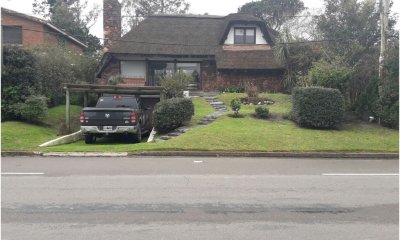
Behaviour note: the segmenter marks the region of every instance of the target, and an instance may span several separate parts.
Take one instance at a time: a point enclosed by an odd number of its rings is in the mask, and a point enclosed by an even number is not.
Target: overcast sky
[[[202,14],[207,13],[211,15],[220,15],[222,16],[237,12],[238,8],[247,2],[251,2],[253,0],[186,0],[190,5],[189,13],[198,14]],[[23,13],[32,15],[32,4],[33,0],[1,0],[1,6],[7,8]],[[308,8],[313,12],[323,8],[323,0],[302,0],[307,8]],[[102,26],[102,14],[101,14],[95,25],[90,29],[91,33],[101,38],[103,37]],[[88,0],[90,6],[94,4],[98,4],[102,7],[102,0]],[[392,9],[398,13],[400,1],[394,0],[394,5]],[[399,24],[397,24],[397,28],[399,28]]]

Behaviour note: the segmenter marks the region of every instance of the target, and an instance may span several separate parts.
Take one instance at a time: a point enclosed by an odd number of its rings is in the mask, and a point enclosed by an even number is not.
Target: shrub
[[[156,130],[157,131],[162,133],[170,131],[182,125],[185,121],[189,121],[194,113],[194,105],[190,99],[178,98],[173,98],[156,104],[153,113],[153,125]]]
[[[19,116],[16,115],[14,110],[15,104],[25,102],[26,99],[36,87],[35,68],[34,70],[35,60],[33,54],[28,50],[14,46],[3,46],[3,59],[1,71],[1,115],[2,120],[8,120],[13,119],[18,120]]]
[[[264,119],[268,118],[269,114],[269,109],[267,107],[261,106],[257,106],[255,109],[255,113],[258,118],[260,118]]]
[[[239,98],[235,98],[233,99],[232,99],[230,104],[231,108],[234,112],[236,116],[239,115],[239,111],[241,107],[241,102]]]
[[[222,87],[218,88],[218,91],[221,93],[243,93],[245,92],[245,88],[242,86],[224,86],[226,87]]]
[[[28,97],[24,103],[18,103],[14,104],[14,114],[23,120],[33,121],[38,119],[47,117],[48,113],[47,102],[47,98],[42,96],[38,96],[32,95]]]
[[[189,83],[193,81],[193,77],[190,75],[182,72],[178,72],[173,74],[168,74],[161,77],[160,84],[162,88],[163,86],[164,94],[165,92],[167,98],[182,98],[183,96],[183,92],[187,87]]]
[[[108,85],[116,85],[123,82],[123,77],[121,75],[117,74],[117,75],[110,76],[107,82]]]
[[[334,88],[339,90],[343,95],[346,99],[344,100],[349,101],[349,85],[352,77],[353,71],[351,68],[345,67],[340,65],[340,63],[336,62],[329,63],[323,60],[321,60],[315,64],[309,71],[308,76],[312,85],[317,86],[328,88]]]
[[[343,120],[344,110],[344,99],[340,92],[336,89],[315,87],[306,88],[302,87],[300,88],[295,88],[292,95],[293,101],[293,117],[298,124],[303,127],[315,128],[330,129],[335,128]]]
[[[253,82],[246,82],[245,85],[245,91],[248,97],[250,98],[255,97],[255,98],[258,97],[259,93],[258,88]]]

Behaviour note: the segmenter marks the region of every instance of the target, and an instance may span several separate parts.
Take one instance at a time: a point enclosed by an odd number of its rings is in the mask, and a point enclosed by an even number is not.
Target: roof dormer
[[[253,16],[246,14],[230,14],[225,18],[225,22],[224,27],[220,41],[220,45],[261,45],[272,44],[272,39],[265,23],[261,20]]]

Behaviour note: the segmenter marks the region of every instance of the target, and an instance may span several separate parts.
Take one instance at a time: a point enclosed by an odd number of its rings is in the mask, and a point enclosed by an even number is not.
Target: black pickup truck
[[[90,144],[97,142],[95,138],[112,135],[116,135],[127,136],[134,143],[140,142],[143,134],[151,130],[152,129],[150,118],[151,111],[149,106],[145,107],[141,106],[140,100],[131,95],[126,95],[124,96],[104,96],[99,98],[95,107],[90,108],[88,107],[83,109],[80,115],[81,130],[85,139],[85,143]]]

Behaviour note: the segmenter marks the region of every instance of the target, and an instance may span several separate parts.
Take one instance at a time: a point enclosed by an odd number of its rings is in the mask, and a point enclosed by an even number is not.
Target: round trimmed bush
[[[343,96],[338,89],[315,87],[302,87],[300,88],[295,88],[292,93],[293,103],[293,118],[302,127],[326,129],[332,129],[337,127],[342,122],[344,114],[345,105]]]
[[[153,114],[153,125],[156,131],[163,133],[168,132],[182,125],[183,122],[190,121],[192,116],[194,115],[194,105],[190,99],[180,98],[173,98],[167,100],[163,102],[157,103],[154,109]]]
[[[255,109],[256,116],[259,118],[265,119],[268,118],[269,114],[269,109],[267,107],[261,106],[257,106]]]

